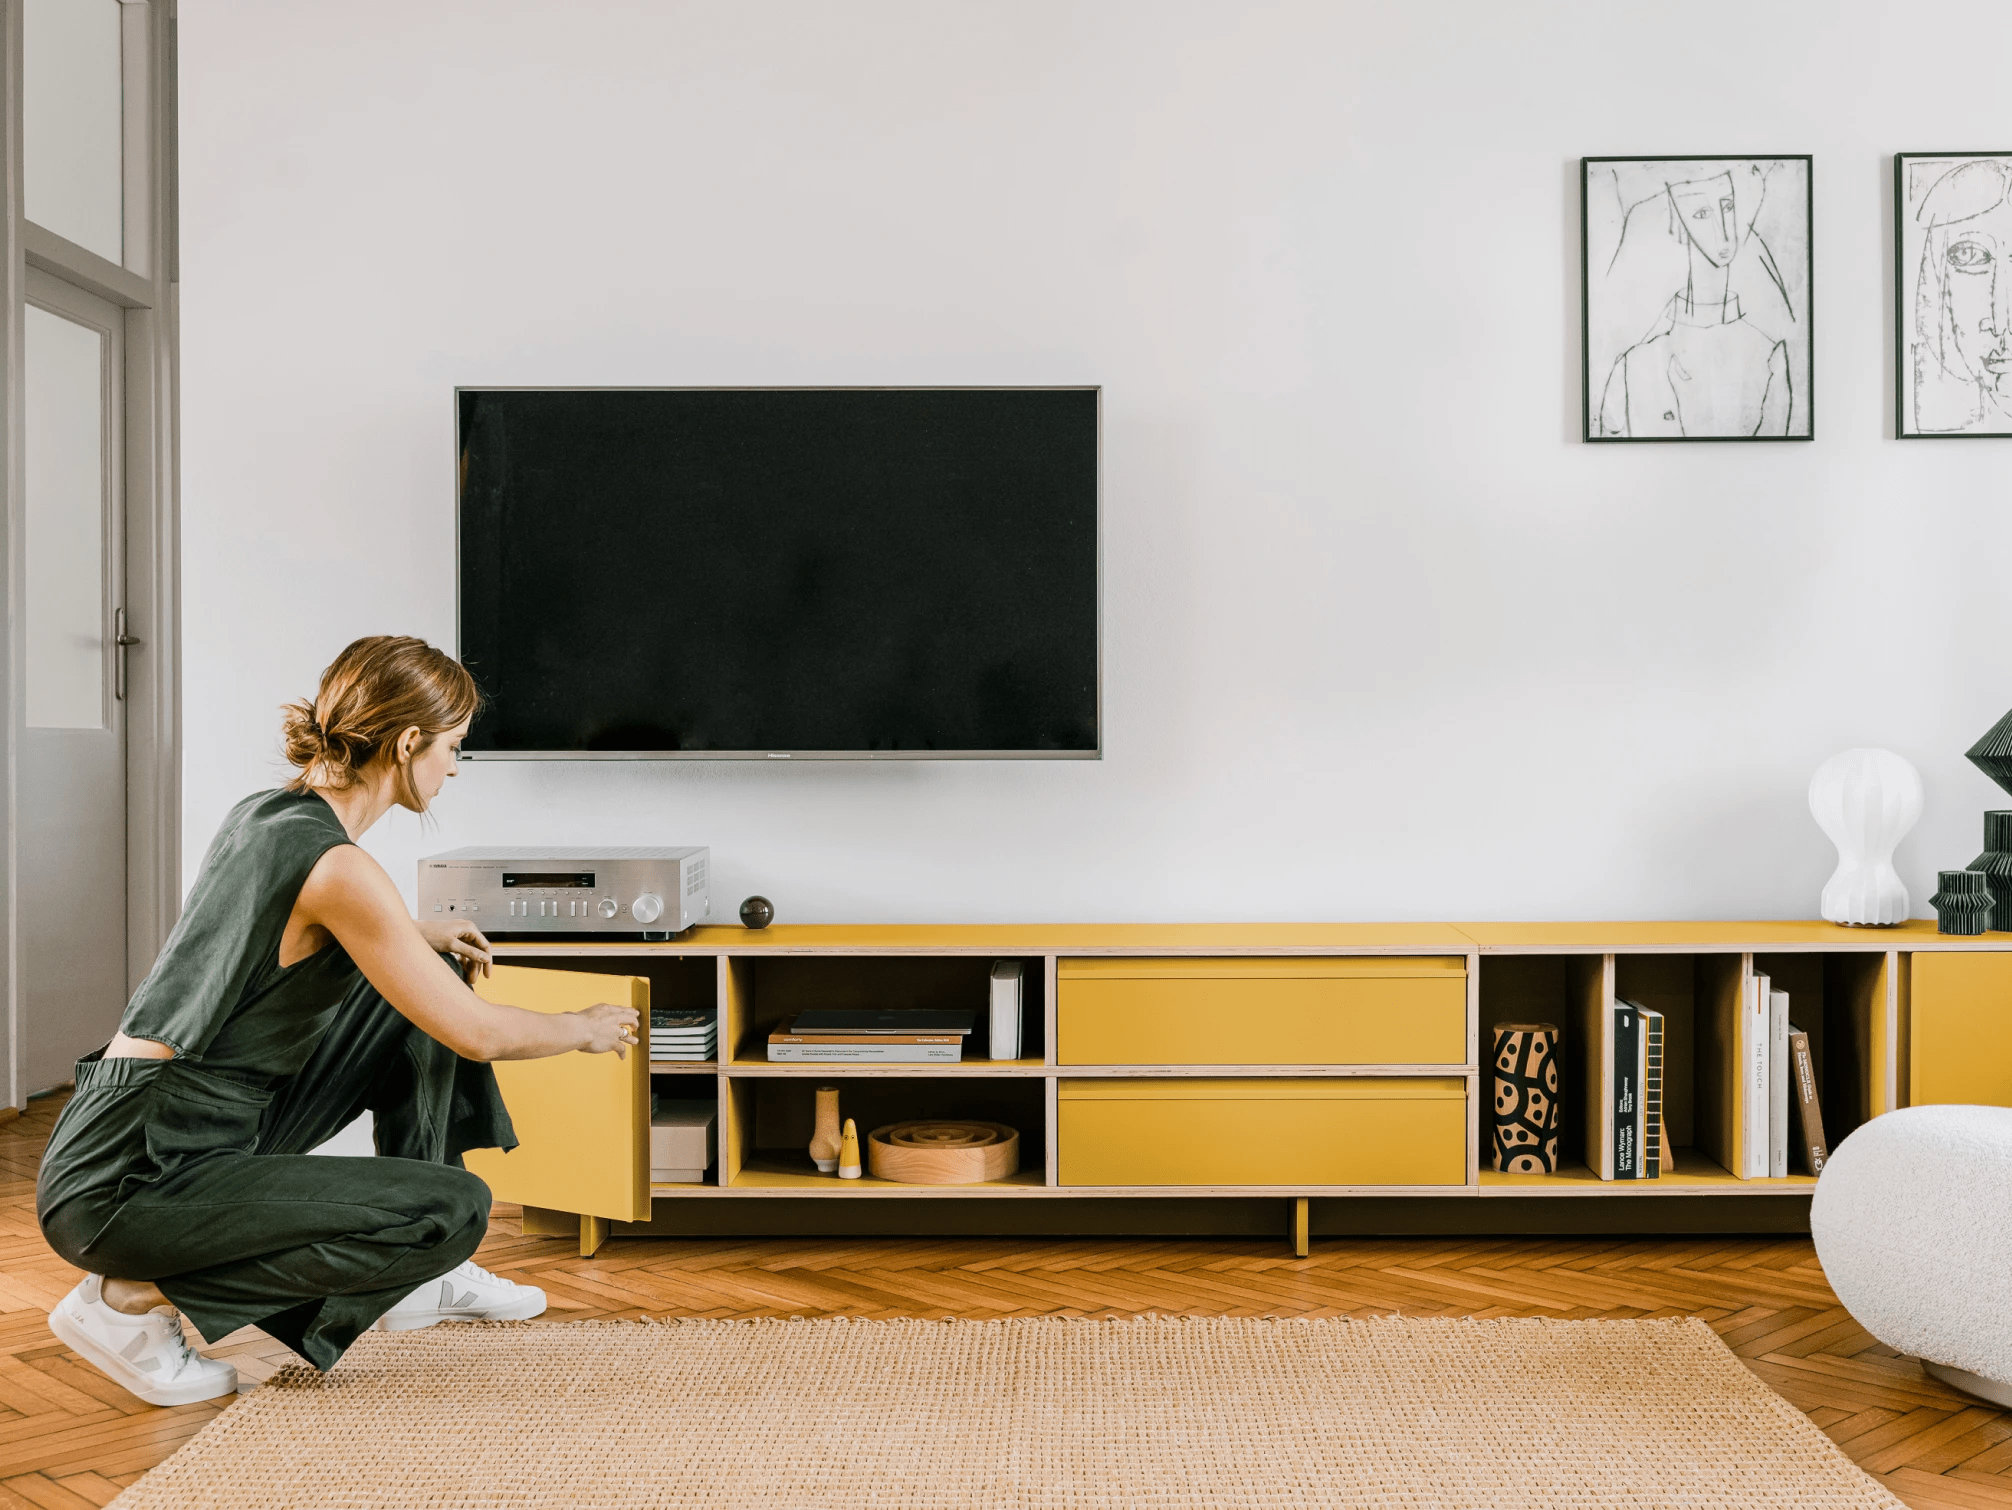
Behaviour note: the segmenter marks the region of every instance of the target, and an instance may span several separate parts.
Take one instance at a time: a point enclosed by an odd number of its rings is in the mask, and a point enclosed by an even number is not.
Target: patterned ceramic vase
[[[2012,811],[1998,810],[1984,813],[1984,852],[1965,868],[1985,875],[1993,904],[1989,928],[1993,930],[2012,930]],[[1939,931],[1948,932],[1958,931],[1945,927]]]
[[[1993,925],[1994,901],[1991,878],[1976,868],[1938,871],[1939,888],[1931,900],[1937,911],[1939,932],[1945,935],[1966,936],[1980,935]]]
[[[1558,1165],[1557,1145],[1560,1120],[1557,1027],[1549,1024],[1500,1024],[1493,1029],[1494,1098],[1492,1170],[1513,1173],[1555,1173]]]

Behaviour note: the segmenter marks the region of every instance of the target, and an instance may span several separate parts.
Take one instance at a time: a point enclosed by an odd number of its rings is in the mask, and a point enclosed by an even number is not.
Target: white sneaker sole
[[[154,1384],[145,1374],[95,1340],[60,1308],[49,1313],[48,1323],[55,1336],[109,1378],[142,1401],[159,1406],[183,1405],[234,1394],[239,1390],[236,1369],[227,1366],[222,1373],[169,1386]]]
[[[547,1300],[542,1290],[534,1290],[534,1297],[527,1297],[508,1305],[474,1311],[434,1309],[390,1312],[373,1323],[373,1329],[392,1332],[421,1329],[445,1322],[500,1321],[517,1321],[533,1319],[547,1310]]]

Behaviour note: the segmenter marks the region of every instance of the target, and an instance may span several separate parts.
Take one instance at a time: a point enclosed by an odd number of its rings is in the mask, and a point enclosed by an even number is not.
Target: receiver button
[[[662,899],[654,893],[645,892],[637,897],[631,906],[632,915],[639,922],[646,924],[654,923],[663,916],[663,906]]]
[[[613,919],[620,913],[620,905],[614,898],[603,898],[598,905],[598,911],[600,916],[605,919]]]

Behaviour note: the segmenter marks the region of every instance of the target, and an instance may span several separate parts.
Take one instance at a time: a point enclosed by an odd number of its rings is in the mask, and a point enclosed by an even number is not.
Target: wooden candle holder
[[[873,1129],[868,1140],[868,1168],[874,1177],[894,1182],[921,1184],[975,1184],[1007,1178],[1019,1168],[1019,1136],[1016,1130],[998,1123],[962,1121],[908,1121]]]

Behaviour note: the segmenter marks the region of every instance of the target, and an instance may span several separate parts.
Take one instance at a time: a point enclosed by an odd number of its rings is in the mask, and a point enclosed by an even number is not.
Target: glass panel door
[[[107,1041],[127,1000],[125,705],[117,695],[112,628],[122,589],[125,498],[123,467],[124,311],[32,268],[28,270],[25,309],[23,610],[17,619],[25,644],[25,724],[17,744],[18,986],[22,1088],[32,1094],[68,1079],[77,1056]]]
[[[24,212],[27,219],[117,264],[123,261],[123,206],[122,21],[120,0],[25,0],[23,23]]]
[[[110,334],[30,303],[25,310],[26,629],[26,723],[32,728],[100,729],[105,726],[107,594],[106,526],[112,491],[108,426]]]

